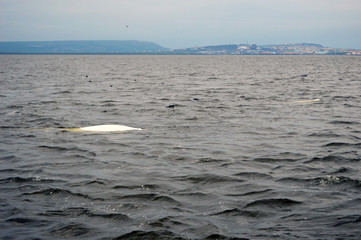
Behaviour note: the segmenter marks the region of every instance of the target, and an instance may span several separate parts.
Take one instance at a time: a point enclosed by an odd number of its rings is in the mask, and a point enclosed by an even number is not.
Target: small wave
[[[152,190],[159,189],[160,187],[160,186],[153,184],[147,184],[143,185],[131,185],[133,186],[117,185],[112,188],[114,189],[141,189]]]
[[[189,121],[193,121],[198,120],[198,118],[194,116],[195,117],[190,117],[184,118],[184,120]]]
[[[245,181],[238,178],[227,176],[223,176],[211,174],[202,174],[200,175],[193,175],[189,176],[175,177],[174,179],[185,181],[189,181],[193,183],[206,184],[218,183],[225,182],[241,182]]]
[[[238,208],[234,208],[232,209],[228,209],[221,212],[219,212],[211,215],[233,216],[240,216],[244,217],[253,218],[265,217],[267,214],[263,212],[258,211],[254,211],[242,210]]]
[[[102,107],[111,107],[118,106],[116,104],[109,102],[107,102],[100,105]]]
[[[23,225],[35,227],[47,226],[49,222],[45,220],[41,220],[33,218],[17,217],[13,218],[10,218],[6,220],[6,222],[10,222],[19,225],[25,224]]]
[[[4,126],[0,126],[1,129],[16,129],[21,127],[13,126],[6,126],[2,125]]]
[[[15,161],[20,159],[13,155],[4,155],[6,156],[1,156],[0,158],[1,160],[10,161]]]
[[[121,199],[135,199],[145,201],[150,201],[165,202],[177,205],[181,205],[181,203],[168,196],[159,195],[152,193],[148,193],[150,194],[139,194],[127,195],[120,198]]]
[[[16,105],[11,105],[6,107],[9,109],[22,109],[23,107],[24,106]]]
[[[314,133],[307,135],[310,137],[319,137],[332,138],[336,138],[341,137],[341,135],[333,133]]]
[[[73,222],[64,226],[64,224],[61,224],[53,228],[53,230],[51,230],[49,234],[56,237],[66,238],[81,237],[89,236],[92,234],[92,230],[84,225],[85,224],[75,223]]]
[[[277,182],[291,182],[295,183],[306,184],[319,185],[325,187],[325,186],[329,186],[345,184],[349,185],[355,188],[361,188],[361,181],[356,179],[349,178],[349,177],[333,175],[326,175],[328,176],[305,179],[292,177],[288,178],[283,178],[278,180]]]
[[[182,191],[175,194],[181,196],[186,196],[200,198],[202,197],[207,198],[208,196],[207,194],[199,192],[186,192]]]
[[[244,196],[255,195],[267,193],[273,190],[271,189],[266,189],[264,190],[256,191],[252,191],[244,193],[236,194],[227,194],[227,196]]]
[[[198,161],[198,162],[203,163],[207,163],[212,162],[216,163],[221,162],[225,162],[225,160],[212,158],[210,157],[203,157],[205,158],[200,158]]]
[[[32,123],[30,124],[35,125],[41,127],[52,127],[56,126],[58,127],[62,126],[60,122],[59,122],[55,119],[47,117],[33,116],[32,117],[34,118],[29,118],[27,122],[28,123]]]
[[[277,199],[263,199],[254,201],[246,205],[246,208],[251,207],[263,207],[276,208],[280,208],[292,206],[300,204],[302,204],[302,202],[286,198],[281,198]]]
[[[10,168],[11,169],[0,169],[0,173],[17,173],[20,171],[18,169],[14,169]],[[2,158],[0,158],[0,159],[4,159]]]
[[[353,144],[354,143],[338,142],[332,142],[330,143],[329,143],[323,146],[324,147],[345,147],[343,146],[350,147],[361,147],[361,143],[357,143]]]
[[[27,223],[31,223],[35,221],[35,220],[28,218],[10,218],[12,219],[8,219],[5,221],[10,222],[18,223],[22,224]]]
[[[38,214],[39,216],[54,217],[64,216],[67,217],[75,217],[83,215],[86,211],[86,209],[82,208],[67,208],[69,209],[53,210],[49,210],[45,212],[42,212]]]
[[[150,223],[149,225],[153,227],[164,227],[168,228],[172,226],[189,226],[184,222],[182,222],[174,220],[172,217],[163,217],[165,218],[158,219]]]
[[[27,178],[17,177],[11,177],[4,179],[0,179],[0,184],[9,183],[37,183],[41,182],[42,183],[47,182],[45,183],[55,182],[55,180],[48,179],[44,179],[36,177]]]
[[[79,197],[94,200],[103,200],[101,199],[95,199],[91,197],[88,195],[80,193],[74,193],[70,191],[65,189],[53,188],[49,188],[47,189],[38,191],[27,193],[25,193],[21,194],[25,196],[30,195],[43,195],[47,196],[54,195],[58,195],[62,196],[63,195],[68,196]]]
[[[112,239],[115,240],[144,240],[153,239],[164,240],[168,239],[181,240],[185,240],[185,238],[183,238],[177,235],[172,232],[168,231],[147,231],[149,232],[143,231],[138,231],[140,230],[136,231],[133,231],[117,237]]]
[[[92,180],[94,181],[90,181],[83,183],[86,185],[105,185],[108,184],[104,182],[108,182],[109,184],[109,181],[103,180]]]
[[[351,121],[343,121],[337,120],[339,121],[332,121],[329,123],[333,124],[337,124],[346,125],[361,124],[359,122]]]
[[[94,217],[107,219],[119,221],[128,221],[131,219],[126,215],[118,213],[102,214],[97,214],[89,212],[87,212],[86,215],[90,217]]]
[[[86,150],[76,147],[64,147],[54,146],[40,145],[39,148],[51,150],[58,152],[78,152],[85,153],[91,157],[95,157],[96,155],[96,153]],[[84,157],[86,156],[80,155],[76,155],[76,157]]]
[[[233,237],[229,237],[219,234],[212,234],[203,239],[206,240],[250,240],[247,238],[243,238]]]
[[[309,180],[300,178],[292,177],[284,177],[286,178],[281,178],[276,181],[278,182],[291,183],[295,183],[304,184],[308,182],[308,181]]]
[[[76,147],[69,148],[54,146],[40,145],[41,146],[37,146],[40,148],[53,150],[58,151],[65,151],[74,150],[75,148]]]
[[[58,102],[51,100],[47,101],[41,101],[38,103],[43,104],[53,104]]]
[[[253,172],[243,172],[239,173],[233,175],[235,176],[242,177],[249,179],[270,179],[273,177],[269,175],[269,174]]]
[[[265,163],[270,163],[287,162],[294,162],[298,160],[298,159],[281,158],[257,158],[253,160],[255,161]]]
[[[347,158],[340,156],[332,155],[328,155],[330,156],[320,157],[315,157],[310,160],[306,161],[305,163],[322,162],[346,162],[348,161],[353,162],[357,162],[361,160],[360,158]]]
[[[51,100],[47,101],[39,101],[29,102],[28,105],[33,105],[48,104],[53,104],[58,102]]]
[[[352,224],[350,225],[358,224],[354,227],[358,227],[361,222],[361,215],[349,215],[351,216],[347,216],[339,218],[338,217],[338,221],[334,226],[334,227],[338,227],[343,225],[347,225]]]
[[[342,167],[338,169],[337,170],[332,172],[332,174],[345,173],[351,173],[353,170],[349,168],[343,167]]]
[[[53,93],[54,94],[69,94],[73,92],[66,90],[65,91],[61,91]]]
[[[75,217],[84,216],[96,218],[101,218],[114,220],[121,221],[128,221],[131,219],[126,215],[118,213],[95,213],[85,208],[67,208],[69,209],[55,210],[50,210],[39,214],[40,216],[55,217],[61,216],[74,218]]]
[[[352,99],[350,100],[358,99],[354,96],[333,96],[332,99],[344,99],[349,100]]]

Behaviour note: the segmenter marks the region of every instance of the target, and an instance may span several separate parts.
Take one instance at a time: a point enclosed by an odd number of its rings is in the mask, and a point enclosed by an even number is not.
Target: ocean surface
[[[0,55],[0,239],[257,239],[338,239],[361,240],[361,58],[349,56],[158,56],[54,55]],[[119,133],[101,133],[73,132],[66,129],[103,124],[118,124],[144,129]]]

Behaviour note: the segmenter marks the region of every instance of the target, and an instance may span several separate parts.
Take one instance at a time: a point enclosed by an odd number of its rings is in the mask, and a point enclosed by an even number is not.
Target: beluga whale
[[[294,101],[297,103],[312,103],[319,102],[322,100],[319,98],[315,99],[309,100],[302,100]]]
[[[109,124],[111,125],[99,125],[91,126],[76,128],[65,128],[63,129],[68,131],[83,132],[93,132],[95,133],[100,132],[98,133],[105,132],[121,132],[139,130],[143,130],[140,128],[135,128],[123,125],[113,125]]]

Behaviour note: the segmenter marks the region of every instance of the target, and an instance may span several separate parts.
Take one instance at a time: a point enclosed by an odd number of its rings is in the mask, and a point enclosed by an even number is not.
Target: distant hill
[[[13,53],[36,54],[65,54],[67,53],[72,54],[90,53],[88,54],[104,53],[113,54],[120,53],[152,53],[162,51],[166,51],[167,49],[157,44],[150,42],[130,40],[107,40],[103,41],[40,41],[6,42],[0,42],[0,53]]]
[[[361,50],[352,49],[336,48],[325,47],[320,44],[314,43],[307,43],[285,44],[262,45],[250,44],[232,44],[224,45],[206,46],[169,50],[173,54],[206,55],[361,55]]]

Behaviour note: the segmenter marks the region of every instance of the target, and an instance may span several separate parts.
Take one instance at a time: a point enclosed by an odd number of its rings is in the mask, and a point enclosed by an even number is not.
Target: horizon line
[[[175,48],[165,47],[162,45],[156,42],[145,40],[141,40],[129,39],[125,40],[115,39],[100,39],[96,40],[74,39],[68,39],[66,40],[9,40],[11,41],[7,40],[6,41],[0,40],[0,43],[14,43],[19,42],[23,43],[28,42],[74,42],[87,41],[91,42],[100,41],[131,41],[144,42],[153,43],[168,49],[183,49],[199,47],[215,46],[230,45],[248,45],[250,46],[254,44],[258,46],[280,45],[290,45],[311,44],[317,44],[323,46],[321,47],[330,48],[346,49],[355,50],[359,50],[358,48],[336,47],[332,47],[324,46],[323,44],[315,42],[297,42],[275,43],[264,43],[260,44],[244,42],[242,43],[219,43],[204,45],[196,45],[185,47]]]

